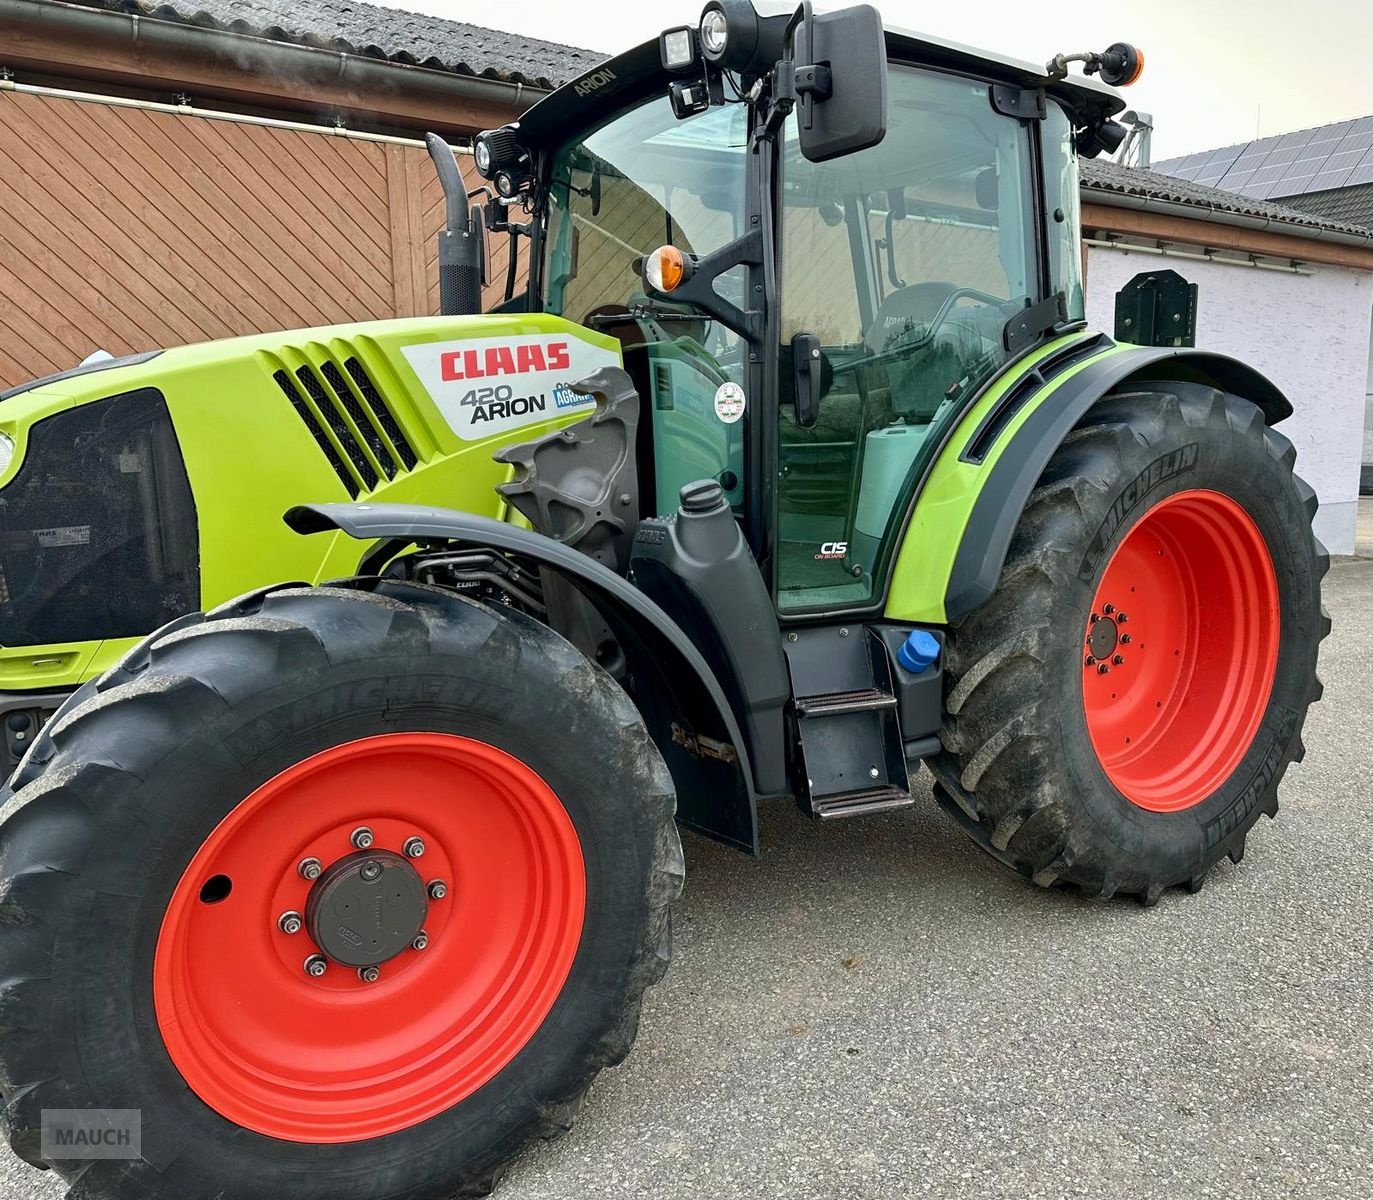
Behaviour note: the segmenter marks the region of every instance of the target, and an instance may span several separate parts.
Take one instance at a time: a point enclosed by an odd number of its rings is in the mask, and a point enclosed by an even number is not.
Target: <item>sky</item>
[[[1132,41],[1146,52],[1144,78],[1126,93],[1131,106],[1154,117],[1153,161],[1373,113],[1373,74],[1366,57],[1373,44],[1373,5],[1366,0],[1149,0],[1145,3],[1109,5],[1097,0],[1057,0],[1047,5],[1015,0],[876,0],[886,24],[924,32],[1041,63],[1058,51],[1101,50],[1114,41]],[[612,53],[653,37],[664,28],[693,22],[703,5],[693,0],[375,0],[384,4]],[[822,8],[842,7],[840,0],[824,0]]]

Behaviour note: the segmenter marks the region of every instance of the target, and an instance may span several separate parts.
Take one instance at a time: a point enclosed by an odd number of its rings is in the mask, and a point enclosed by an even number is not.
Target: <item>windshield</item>
[[[737,507],[743,498],[743,429],[748,415],[733,395],[742,386],[745,354],[739,337],[690,305],[648,300],[640,274],[640,259],[666,243],[700,258],[739,237],[746,218],[747,114],[744,104],[728,104],[679,122],[665,96],[621,114],[593,132],[559,148],[552,163],[543,267],[543,309],[617,338],[621,343],[625,366],[653,414],[656,510],[673,512],[680,486],[707,477],[717,479]],[[716,291],[743,307],[744,272],[741,268],[718,279]]]

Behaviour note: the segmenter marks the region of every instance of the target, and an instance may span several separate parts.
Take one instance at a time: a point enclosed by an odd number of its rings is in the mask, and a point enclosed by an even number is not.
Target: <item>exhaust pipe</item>
[[[442,315],[474,315],[482,312],[482,293],[486,280],[485,233],[480,206],[467,207],[468,193],[451,148],[442,137],[430,131],[425,139],[428,152],[437,172],[445,200],[446,226],[438,235],[438,264],[440,292],[440,311]]]

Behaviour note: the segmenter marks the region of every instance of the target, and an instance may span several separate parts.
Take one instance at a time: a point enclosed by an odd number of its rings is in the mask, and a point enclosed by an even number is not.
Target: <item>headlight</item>
[[[489,144],[485,139],[480,139],[475,143],[474,159],[477,169],[483,177],[488,177],[491,169],[491,152]]]
[[[12,462],[16,448],[13,439],[0,432],[0,476],[3,476]]]
[[[700,27],[700,35],[703,48],[708,58],[716,61],[724,54],[728,41],[728,23],[725,12],[719,8],[708,8],[702,16]]]

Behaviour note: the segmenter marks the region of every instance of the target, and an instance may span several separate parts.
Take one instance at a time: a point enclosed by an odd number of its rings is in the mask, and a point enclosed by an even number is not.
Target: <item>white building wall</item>
[[[1313,266],[1310,276],[1090,246],[1086,292],[1087,314],[1092,325],[1112,333],[1116,293],[1135,275],[1168,267],[1199,286],[1197,347],[1237,357],[1266,374],[1291,400],[1295,414],[1280,426],[1297,448],[1297,471],[1317,492],[1321,506],[1315,524],[1317,534],[1332,554],[1354,553],[1361,462],[1365,448],[1364,409],[1370,402],[1370,329],[1373,325],[1373,274],[1339,267]]]
[[[1371,337],[1367,379],[1363,442],[1362,490],[1373,495],[1373,337]]]

